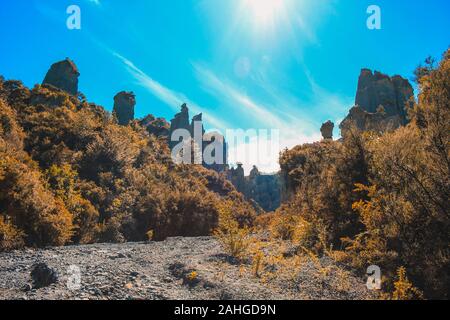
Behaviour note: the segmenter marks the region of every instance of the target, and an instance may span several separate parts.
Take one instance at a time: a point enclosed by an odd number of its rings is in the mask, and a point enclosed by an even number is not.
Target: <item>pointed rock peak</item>
[[[192,119],[193,122],[198,121],[202,121],[202,113],[199,114],[194,116]]]

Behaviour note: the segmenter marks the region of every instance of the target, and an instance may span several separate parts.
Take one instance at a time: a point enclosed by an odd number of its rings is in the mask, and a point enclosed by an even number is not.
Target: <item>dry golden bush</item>
[[[406,269],[404,267],[400,267],[397,272],[397,279],[394,283],[395,290],[392,294],[392,300],[423,300],[423,293],[419,290],[413,286],[413,285],[409,280],[406,273]]]
[[[171,158],[167,141],[150,133],[136,121],[125,127],[117,125],[111,115],[101,107],[48,86],[37,86],[30,90],[17,81],[4,81],[0,78],[0,154],[2,173],[0,180],[0,216],[22,233],[25,244],[30,246],[59,245],[70,243],[90,243],[100,241],[148,241],[148,231],[153,230],[152,240],[162,240],[169,236],[194,236],[209,235],[218,225],[218,205],[226,199],[241,227],[252,225],[255,215],[254,209],[223,176],[199,166],[175,165]]]
[[[5,216],[0,215],[0,251],[5,251],[17,249],[24,247],[24,236],[23,232],[6,220]]]
[[[219,224],[217,228],[214,232],[214,235],[222,245],[225,251],[231,256],[241,261],[247,255],[247,251],[251,243],[251,235],[250,230],[247,226],[241,227],[228,206],[226,202],[224,205],[220,205],[219,212]]]

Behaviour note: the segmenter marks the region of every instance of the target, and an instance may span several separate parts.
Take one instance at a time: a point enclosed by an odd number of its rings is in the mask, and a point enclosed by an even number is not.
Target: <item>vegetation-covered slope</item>
[[[218,218],[217,205],[225,199],[230,200],[237,218],[244,224],[250,224],[254,217],[254,210],[234,188],[231,184],[214,172],[198,166],[174,165],[166,141],[150,134],[135,121],[128,126],[119,126],[114,118],[100,106],[87,103],[84,98],[72,96],[51,86],[38,85],[31,91],[17,81],[6,81],[0,80],[0,250],[16,248],[26,245],[35,246],[62,245],[72,243],[116,242],[145,240],[149,238],[160,240],[170,236],[193,236],[208,235],[217,224]]]

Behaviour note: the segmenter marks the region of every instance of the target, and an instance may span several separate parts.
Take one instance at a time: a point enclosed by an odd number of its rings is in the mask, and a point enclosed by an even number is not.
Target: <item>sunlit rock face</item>
[[[368,69],[363,69],[359,77],[358,85],[355,102],[355,106],[351,109],[349,114],[340,125],[343,138],[351,127],[364,131],[368,130],[382,132],[394,130],[403,125],[408,124],[407,111],[414,95],[414,91],[409,81],[397,75],[390,77],[377,71],[373,72]]]
[[[77,95],[78,91],[78,78],[80,74],[74,62],[67,58],[65,60],[55,63],[51,66],[44,79],[42,84],[50,85],[60,89],[72,95]]]
[[[122,91],[117,94],[114,98],[114,102],[113,113],[116,115],[119,125],[128,125],[130,121],[134,120],[134,109],[136,102],[135,96],[133,92],[128,92]]]

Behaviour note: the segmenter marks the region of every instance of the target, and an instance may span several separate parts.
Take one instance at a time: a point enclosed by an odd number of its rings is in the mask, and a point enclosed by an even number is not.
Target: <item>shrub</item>
[[[22,248],[24,245],[23,233],[13,225],[10,222],[6,221],[5,217],[0,215],[0,251],[4,251]]]
[[[230,256],[240,260],[244,257],[251,242],[250,231],[248,227],[240,227],[229,208],[225,204],[219,208],[219,226],[214,232],[215,237],[217,238],[222,245],[224,249]]]
[[[288,219],[295,219],[296,215],[303,220],[304,229],[309,224],[317,234],[321,233],[326,246],[332,246],[338,248],[342,246],[341,239],[347,237],[352,237],[359,233],[363,227],[356,212],[352,209],[352,203],[359,199],[360,195],[353,193],[355,183],[365,183],[368,178],[368,155],[365,148],[366,136],[350,135],[348,139],[343,143],[336,141],[327,141],[299,146],[282,154],[280,160],[283,178],[286,182],[289,199],[288,203],[277,211]],[[312,246],[319,249],[323,247],[317,236]],[[291,226],[296,223],[282,223],[281,226]],[[284,230],[292,234],[294,230]],[[288,238],[293,236],[287,234]]]
[[[406,274],[406,270],[404,267],[400,267],[397,272],[398,279],[394,284],[395,290],[392,295],[392,299],[397,300],[423,300],[423,294],[416,288],[413,285],[409,280]]]
[[[22,233],[25,244],[32,246],[59,245],[69,243],[91,243],[100,240],[109,242],[140,241],[149,240],[148,230],[153,230],[152,240],[162,240],[169,236],[198,236],[209,235],[218,224],[218,204],[224,199],[228,201],[240,225],[251,225],[255,216],[255,211],[223,176],[199,166],[175,165],[172,161],[167,141],[151,134],[135,120],[127,128],[116,124],[110,114],[101,107],[87,102],[81,94],[80,100],[50,86],[37,86],[31,91],[17,81],[0,82],[0,211],[10,223],[8,230],[13,226]]]

